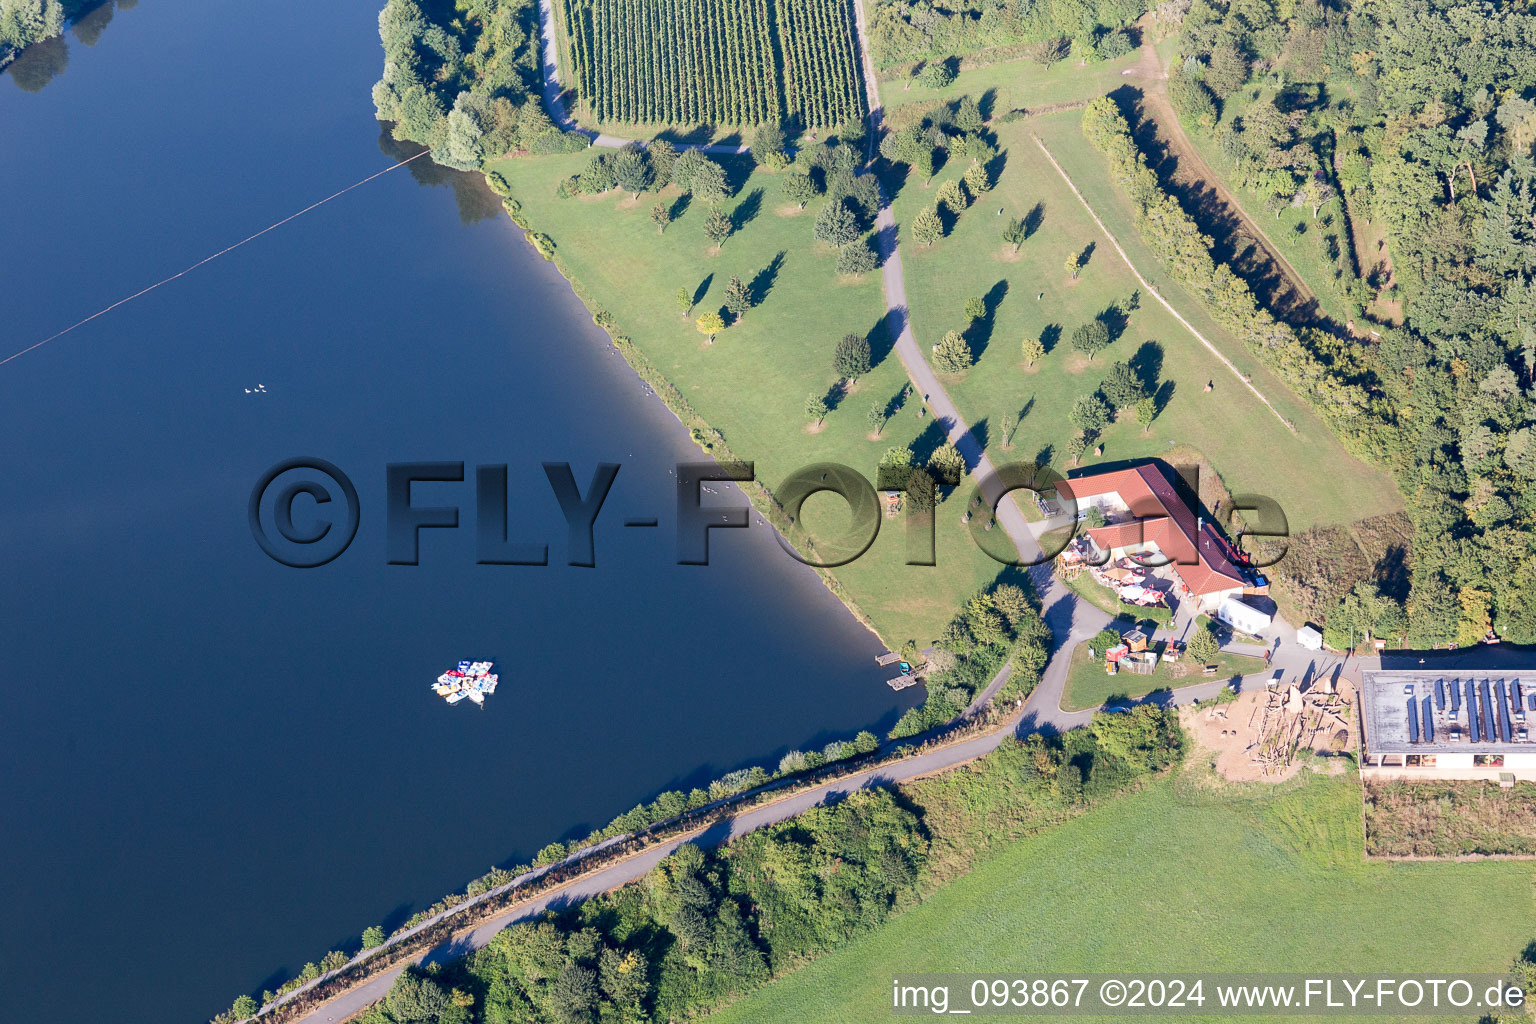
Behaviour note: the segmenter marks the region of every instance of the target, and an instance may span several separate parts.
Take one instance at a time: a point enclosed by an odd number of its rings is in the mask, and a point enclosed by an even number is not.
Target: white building
[[[1536,669],[1526,673],[1517,671],[1479,672],[1464,670],[1395,670],[1365,671],[1359,700],[1364,737],[1360,770],[1365,777],[1427,778],[1500,780],[1503,775],[1536,782],[1536,742],[1531,741],[1536,724]]]

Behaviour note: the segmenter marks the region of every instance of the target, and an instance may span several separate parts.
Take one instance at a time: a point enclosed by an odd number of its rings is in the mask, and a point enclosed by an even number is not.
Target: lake
[[[713,532],[709,567],[677,566],[674,464],[700,457],[682,429],[608,345],[552,266],[538,259],[476,180],[433,171],[425,159],[382,177],[0,368],[0,545],[6,576],[0,592],[1,770],[0,1021],[205,1021],[240,993],[274,986],[373,923],[392,925],[495,865],[525,860],[551,839],[576,837],[664,789],[702,784],[734,768],[890,724],[920,693],[892,694],[872,660],[880,645],[764,527]],[[376,0],[226,4],[159,0],[121,8],[0,75],[0,184],[6,196],[3,358],[408,155],[381,135],[368,94],[380,68]],[[245,511],[252,488],[268,467],[296,455],[326,458],[356,481],[361,515],[355,543],[323,568],[291,569],[266,558],[253,539]],[[461,527],[422,531],[420,565],[386,564],[385,466],[406,461],[466,462],[466,482],[416,485],[416,505],[457,505]],[[474,466],[508,464],[511,538],[549,544],[548,567],[476,565]],[[567,566],[566,526],[540,464],[567,461],[583,491],[599,461],[622,465],[596,527],[596,568]],[[485,707],[447,706],[427,689],[438,673],[469,657],[496,659],[503,683]],[[625,529],[625,517],[657,517],[657,529]]]

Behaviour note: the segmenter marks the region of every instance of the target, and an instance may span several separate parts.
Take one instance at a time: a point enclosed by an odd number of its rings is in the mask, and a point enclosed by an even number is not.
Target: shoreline
[[[695,411],[679,389],[633,341],[619,331],[611,313],[593,299],[576,276],[560,258],[556,247],[546,254],[533,240],[549,237],[527,222],[514,195],[505,196],[504,211],[514,227],[522,232],[525,242],[558,272],[596,326],[607,335],[607,343],[687,433],[689,441],[713,462],[749,461],[738,458],[725,441],[724,434]],[[781,545],[805,553],[787,537],[788,518],[769,486],[756,478],[747,482],[730,484],[741,491],[764,524],[772,529]],[[873,620],[846,591],[841,582],[830,570],[801,561],[846,608],[852,617],[890,651],[899,649],[875,627]],[[713,448],[701,445],[696,433],[712,439]],[[490,184],[488,171],[480,171],[488,189],[501,196]]]

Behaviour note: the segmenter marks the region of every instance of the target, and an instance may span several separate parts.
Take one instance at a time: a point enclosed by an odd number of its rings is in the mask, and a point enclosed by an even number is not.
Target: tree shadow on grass
[[[695,290],[693,296],[693,305],[696,307],[705,297],[708,294],[714,274],[710,272],[702,281]]]
[[[886,318],[882,316],[865,335],[870,347],[871,367],[873,369],[881,365],[894,349],[894,338],[889,330]]]
[[[1097,315],[1096,319],[1103,323],[1108,331],[1110,344],[1112,344],[1122,336],[1128,326],[1129,319],[1125,312],[1116,304],[1111,304]]]
[[[832,383],[823,397],[829,415],[839,407],[848,395],[841,380]]]
[[[711,126],[699,125],[687,129],[669,128],[657,133],[656,138],[672,143],[676,147],[695,145],[701,145],[709,143],[713,130]]]
[[[1041,201],[1036,203],[1025,216],[1023,220],[1026,240],[1034,235],[1042,225],[1045,217],[1045,204]]]
[[[1044,352],[1048,355],[1056,349],[1061,339],[1063,328],[1060,324],[1050,323],[1043,328],[1040,335],[1040,339]]]
[[[997,89],[989,86],[981,95],[978,101],[978,109],[984,121],[990,120],[996,107],[997,97]]]
[[[1156,341],[1148,340],[1141,344],[1128,362],[1129,366],[1143,385],[1144,390],[1149,394],[1155,393],[1161,376],[1164,357],[1163,347]]]
[[[1156,415],[1160,415],[1166,409],[1174,394],[1176,386],[1174,380],[1165,380],[1159,387],[1154,397],[1154,410]]]
[[[985,166],[990,181],[996,183],[1000,181],[1008,161],[1008,150],[1000,150]],[[980,196],[976,201],[980,203]]]
[[[998,280],[983,297],[985,313],[967,328],[966,337],[974,358],[979,359],[990,343],[994,328],[997,310],[1009,290],[1009,283],[1005,280]]]
[[[669,213],[671,221],[675,222],[681,219],[690,207],[692,203],[692,199],[691,195],[687,193],[683,193],[676,198],[671,204],[669,208]]]
[[[729,215],[731,221],[733,232],[739,232],[748,224],[757,217],[761,209],[764,192],[763,188],[755,188],[738,202]]]
[[[753,306],[759,305],[765,300],[773,288],[786,257],[786,251],[780,250],[768,264],[753,277],[748,286],[749,292]]]
[[[913,453],[914,466],[925,466],[933,454],[948,441],[945,429],[937,419],[929,418],[922,430],[909,446]]]

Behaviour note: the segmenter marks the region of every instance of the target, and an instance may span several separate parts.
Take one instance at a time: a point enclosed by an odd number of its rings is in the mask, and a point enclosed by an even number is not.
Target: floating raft
[[[451,705],[467,699],[483,707],[485,698],[494,693],[499,681],[498,675],[491,671],[493,663],[489,661],[460,661],[457,668],[443,673],[432,686],[433,691]]]

